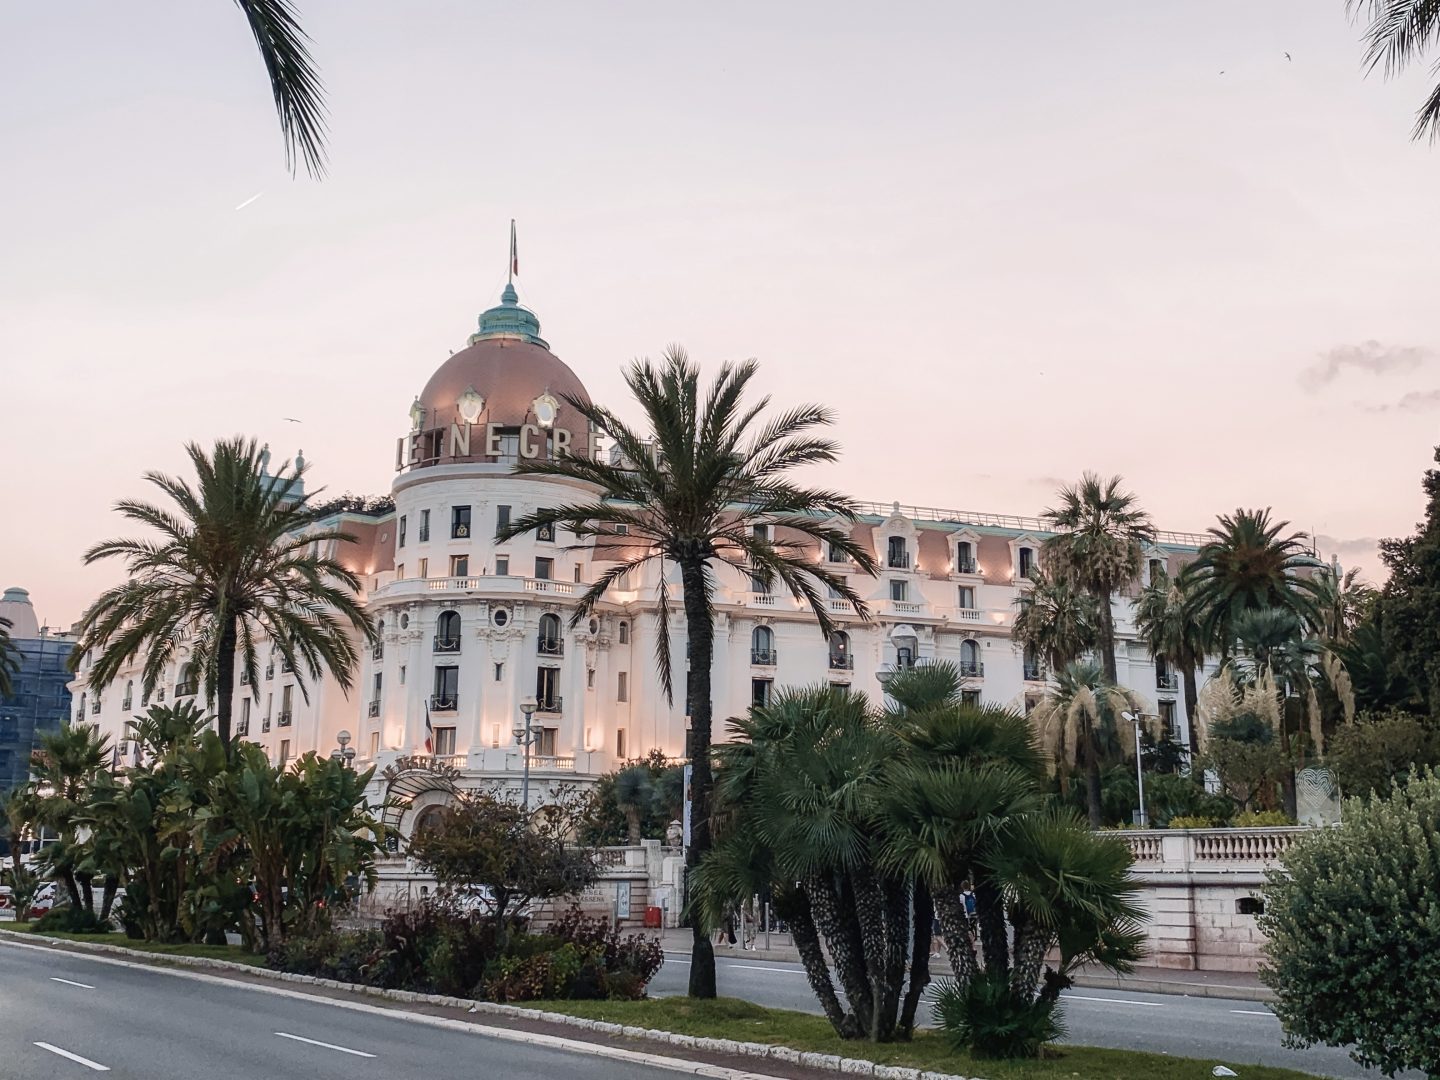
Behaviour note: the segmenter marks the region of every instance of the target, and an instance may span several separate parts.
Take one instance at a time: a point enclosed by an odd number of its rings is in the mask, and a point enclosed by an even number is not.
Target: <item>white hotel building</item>
[[[565,535],[541,534],[497,544],[496,527],[542,506],[586,495],[568,482],[513,475],[514,462],[555,452],[604,453],[564,396],[587,397],[581,380],[540,338],[538,321],[507,286],[501,304],[481,314],[478,331],[432,375],[410,409],[410,432],[395,446],[394,511],[380,516],[343,513],[335,521],[358,539],[339,554],[357,573],[381,643],[366,649],[348,695],[331,678],[306,687],[273,656],[257,685],[236,687],[235,729],[282,761],[312,750],[328,755],[347,731],[359,765],[398,773],[450,765],[456,784],[519,786],[524,755],[512,736],[524,698],[538,702],[531,765],[537,793],[559,781],[592,779],[655,749],[679,758],[686,747],[684,612],[672,612],[676,701],[667,701],[655,667],[657,570],[649,565],[611,591],[596,613],[572,629],[569,620],[585,584],[620,556]],[[788,594],[757,592],[747,574],[726,571],[718,586],[713,684],[717,739],[725,738],[724,722],[782,686],[831,681],[880,697],[882,672],[935,659],[957,663],[978,701],[1020,707],[1043,692],[1045,671],[1010,639],[1017,602],[1047,534],[1034,518],[867,503],[851,534],[883,568],[874,580],[856,572],[851,581],[872,610],[867,623],[840,598],[830,601],[838,632],[827,641],[809,610]],[[1134,636],[1127,596],[1116,599],[1119,681],[1138,692],[1186,743],[1189,728],[1178,680]],[[143,706],[139,664],[101,694],[87,688],[84,660],[72,688],[77,720],[95,723],[129,756],[125,725]],[[1191,559],[1203,537],[1163,532],[1146,556],[1143,578]],[[155,696],[172,700],[197,693],[182,656]]]

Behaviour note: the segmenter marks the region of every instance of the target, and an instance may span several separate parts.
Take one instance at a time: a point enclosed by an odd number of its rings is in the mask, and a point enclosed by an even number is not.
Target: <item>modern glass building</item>
[[[71,677],[66,665],[75,641],[69,634],[40,625],[26,589],[9,587],[0,599],[0,616],[10,621],[10,639],[18,653],[19,670],[12,673],[13,694],[0,699],[0,795],[28,777],[31,752],[41,734],[59,729],[70,710],[71,696],[67,686]]]

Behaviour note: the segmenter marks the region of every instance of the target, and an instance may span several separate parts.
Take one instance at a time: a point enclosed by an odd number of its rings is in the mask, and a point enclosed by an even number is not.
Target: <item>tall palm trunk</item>
[[[687,875],[692,874],[711,847],[710,811],[712,776],[710,756],[712,711],[711,670],[713,655],[713,626],[705,598],[704,563],[697,551],[679,557],[690,654],[686,699],[691,720],[691,790],[690,841],[686,859]],[[692,909],[691,918],[693,942],[688,991],[690,997],[711,998],[717,997],[715,957],[708,929]]]
[[[912,1038],[918,1005],[922,994],[931,979],[929,963],[933,929],[934,907],[929,889],[923,880],[917,880],[913,888],[913,923],[908,985],[902,1006],[899,1027],[900,1038]]]
[[[1102,802],[1101,779],[1098,742],[1092,720],[1087,716],[1082,722],[1082,739],[1085,758],[1086,793],[1088,822],[1092,829],[1100,829],[1103,823],[1102,816]]]
[[[1198,664],[1192,657],[1181,665],[1187,727],[1189,735],[1189,744],[1192,754],[1199,751],[1196,745],[1195,727],[1198,710]]]
[[[1111,589],[1096,590],[1095,596],[1099,607],[1101,657],[1106,678],[1112,685],[1118,684],[1114,618],[1111,603]]]
[[[228,758],[232,753],[231,730],[238,632],[237,619],[229,618],[221,633],[217,663],[216,694],[216,712],[217,732],[225,748]]]

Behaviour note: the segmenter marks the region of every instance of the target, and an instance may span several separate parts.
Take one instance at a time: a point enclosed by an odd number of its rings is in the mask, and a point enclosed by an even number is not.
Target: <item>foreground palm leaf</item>
[[[292,0],[234,0],[246,19],[254,36],[269,78],[286,145],[286,161],[293,174],[297,165],[297,157],[303,158],[308,174],[317,179],[323,177],[325,169],[325,118],[324,91],[309,51],[307,35],[301,27]]]
[[[839,554],[869,575],[877,570],[873,557],[852,540],[848,524],[856,518],[856,506],[841,493],[798,486],[788,476],[799,467],[836,461],[839,445],[813,433],[834,419],[828,408],[803,404],[761,423],[769,398],[747,405],[744,394],[758,367],[753,361],[723,367],[702,396],[699,370],[679,348],[669,350],[660,364],[637,360],[626,373],[627,384],[647,419],[648,436],[624,423],[610,409],[571,397],[566,401],[612,444],[622,463],[575,457],[520,462],[516,472],[578,481],[596,493],[592,500],[541,509],[517,520],[498,534],[502,540],[545,526],[560,525],[618,560],[587,589],[572,615],[571,626],[588,616],[617,579],[652,562],[660,562],[656,659],[667,696],[674,696],[669,616],[673,603],[663,566],[672,562],[679,570],[690,655],[686,700],[691,721],[692,831],[687,864],[694,869],[710,848],[713,598],[719,570],[748,574],[767,589],[777,581],[809,606],[825,636],[833,630],[825,589],[849,601],[863,619],[869,612],[847,579],[814,560],[815,550]],[[691,996],[715,997],[714,956],[706,926],[696,919],[690,982]]]
[[[0,616],[0,698],[9,697],[13,692],[12,675],[19,671],[18,651],[11,641],[9,633],[12,623],[7,619]]]
[[[1421,60],[1440,32],[1440,6],[1430,0],[1347,0],[1347,11],[1352,15],[1366,9],[1370,21],[1364,32],[1365,44],[1364,63],[1370,71],[1380,67],[1388,78],[1398,75],[1412,63]],[[1429,94],[1417,112],[1412,138],[1428,137],[1432,142],[1440,137],[1440,85]]]
[[[131,499],[117,503],[118,513],[159,533],[158,539],[112,539],[96,545],[84,556],[87,563],[113,558],[123,559],[129,579],[101,594],[82,619],[73,664],[92,649],[97,653],[86,680],[97,693],[115,681],[125,666],[144,652],[143,684],[147,697],[176,657],[183,638],[192,633],[190,667],[202,677],[207,700],[214,705],[220,739],[229,747],[237,662],[256,694],[260,685],[257,647],[263,637],[296,674],[302,694],[309,698],[304,675],[318,681],[327,671],[348,691],[358,654],[353,636],[369,641],[374,634],[356,597],[359,579],[326,549],[354,539],[338,529],[321,525],[323,514],[307,505],[315,493],[302,494],[303,467],[292,471],[284,464],[270,477],[255,441],[237,438],[218,442],[210,455],[193,443],[186,448],[196,474],[196,484],[152,472],[145,477],[174,500],[176,512]]]

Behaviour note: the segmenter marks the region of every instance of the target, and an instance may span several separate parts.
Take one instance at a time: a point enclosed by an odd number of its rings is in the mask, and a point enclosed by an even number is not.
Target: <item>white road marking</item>
[[[1087,1001],[1111,1004],[1124,1004],[1137,1006],[1163,1008],[1167,1006],[1163,1003],[1149,1002],[1126,999],[1119,999],[1065,994],[1064,1001]]]
[[[732,963],[723,966],[727,970],[744,970],[757,971],[795,975],[804,975],[805,971],[801,970],[765,966],[749,965]]]
[[[1234,1014],[1267,1017],[1278,1021],[1278,1017],[1274,1013],[1267,1010],[1245,1010],[1233,1009],[1229,1011]]]
[[[93,990],[95,987],[91,985],[73,981],[67,979],[56,977],[51,977],[49,981],[54,981],[60,983],[80,988]]]
[[[377,1055],[348,1048],[283,1032],[274,1032],[276,1036],[360,1057],[367,1058],[375,1058]]]
[[[65,1050],[46,1042],[37,1042],[34,1045],[57,1055],[85,1066],[95,1071],[111,1071],[108,1067],[81,1056]]]

